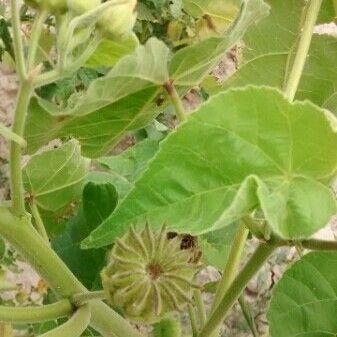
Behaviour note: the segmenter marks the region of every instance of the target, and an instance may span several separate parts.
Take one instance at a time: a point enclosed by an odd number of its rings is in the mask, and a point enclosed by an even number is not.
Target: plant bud
[[[185,305],[192,302],[192,292],[196,286],[194,282],[196,275],[200,269],[200,265],[194,262],[194,250],[182,248],[182,238],[178,234],[173,238],[169,237],[165,227],[155,234],[147,224],[143,232],[138,232],[131,228],[128,233],[116,242],[108,257],[108,263],[101,273],[103,287],[106,292],[111,305],[121,308],[129,319],[136,322],[153,323],[159,320],[169,313],[182,310]]]
[[[85,13],[93,9],[101,4],[101,0],[68,0],[68,6],[70,10],[72,10],[75,14],[80,15]]]
[[[111,6],[101,17],[98,22],[98,26],[106,37],[113,39],[124,39],[131,34],[132,30],[136,21],[136,17],[135,9],[137,2],[136,0],[130,0],[127,4],[123,4],[115,6]]]

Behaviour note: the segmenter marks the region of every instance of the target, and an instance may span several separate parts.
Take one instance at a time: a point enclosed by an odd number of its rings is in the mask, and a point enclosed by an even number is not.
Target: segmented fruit
[[[132,30],[136,21],[136,16],[135,9],[137,2],[136,0],[129,0],[129,3],[113,6],[111,6],[101,17],[98,22],[98,26],[106,37],[113,39],[123,39],[129,36],[132,32]]]
[[[132,227],[126,235],[117,241],[109,255],[108,264],[101,273],[103,286],[112,305],[120,307],[128,318],[135,321],[152,323],[164,317],[167,313],[183,310],[185,305],[192,302],[192,289],[198,286],[194,283],[196,274],[200,270],[200,266],[195,260],[194,248],[182,247],[182,237],[178,235],[172,238],[163,226],[160,232],[154,233],[147,224],[142,232],[138,232]]]

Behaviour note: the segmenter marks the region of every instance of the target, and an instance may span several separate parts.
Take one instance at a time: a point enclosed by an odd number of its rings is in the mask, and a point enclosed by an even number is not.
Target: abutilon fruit
[[[106,292],[111,305],[121,308],[124,312],[125,316],[136,322],[154,323],[167,315],[176,311],[182,311],[185,305],[192,302],[193,289],[198,287],[195,283],[195,277],[201,267],[199,263],[195,258],[195,247],[184,247],[181,235],[171,236],[163,225],[159,232],[153,232],[147,223],[143,231],[137,232],[133,227],[121,238],[117,240],[108,257],[108,263],[101,273],[103,287]]]

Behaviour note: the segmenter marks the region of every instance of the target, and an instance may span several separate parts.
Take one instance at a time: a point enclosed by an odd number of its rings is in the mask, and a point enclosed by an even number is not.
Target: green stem
[[[256,324],[249,306],[245,299],[243,294],[239,297],[238,301],[239,303],[243,314],[252,333],[253,336],[255,337],[259,337],[259,334],[257,329]]]
[[[32,198],[29,203],[32,213],[33,217],[35,221],[36,228],[39,233],[44,240],[49,244],[49,239],[48,234],[46,230],[37,205],[36,204],[35,200]]]
[[[88,302],[95,300],[102,300],[106,299],[107,295],[105,291],[92,291],[94,292],[81,293],[73,295],[72,300],[72,304],[73,302],[75,306],[80,306]]]
[[[48,332],[44,334],[40,335],[40,337],[64,337],[68,336],[77,337],[81,336],[84,331],[86,330],[89,325],[90,321],[91,311],[90,305],[85,305],[80,307],[67,322]]]
[[[223,272],[222,277],[216,291],[215,297],[212,306],[212,312],[219,305],[222,299],[230,286],[237,275],[241,259],[242,254],[245,246],[249,231],[244,225],[240,225],[238,231],[231,247],[227,263]]]
[[[194,290],[194,297],[197,313],[197,317],[199,321],[200,327],[202,327],[205,325],[207,317],[206,312],[205,306],[203,301],[201,292],[199,289],[195,289],[197,290]]]
[[[21,324],[36,323],[54,320],[63,317],[71,315],[73,311],[73,308],[69,300],[64,299],[60,301],[53,304],[41,306],[15,307],[4,306],[0,306],[0,321],[10,323],[17,324]]]
[[[0,135],[4,137],[4,138],[12,141],[15,142],[23,148],[26,147],[26,140],[14,133],[8,128],[0,122]]]
[[[21,29],[20,12],[18,0],[11,0],[11,20],[13,31],[13,42],[17,72],[21,80],[26,80],[27,76],[25,64],[24,52],[21,33]]]
[[[304,240],[300,242],[299,242],[302,247],[306,249],[312,250],[329,251],[337,251],[337,241],[329,241],[321,240],[312,239],[308,240]]]
[[[256,250],[253,255],[245,266],[232,283],[225,295],[222,299],[217,307],[212,313],[208,321],[197,337],[208,337],[212,335],[218,328],[224,318],[235,302],[239,297],[242,292],[250,280],[258,271],[265,262],[270,255],[276,248],[278,246],[276,242],[270,241],[267,243],[261,243]]]
[[[293,101],[300,81],[305,64],[308,53],[310,47],[312,36],[319,12],[323,0],[311,0],[309,4],[300,39],[294,62],[288,79],[284,90],[285,94],[289,99],[291,101]]]
[[[182,101],[179,95],[173,82],[173,81],[170,80],[164,84],[164,87],[168,94],[170,100],[175,109],[176,115],[178,120],[181,122],[185,121],[187,117],[186,114]]]
[[[59,257],[41,237],[36,233],[35,228],[31,225],[28,217],[18,218],[14,216],[8,208],[0,207],[0,234],[12,244],[27,260],[48,283],[51,288],[61,297],[66,298],[70,298],[75,294],[89,292],[77,279],[71,272]],[[91,326],[103,336],[130,337],[141,337],[141,334],[132,328],[130,324],[118,314],[104,303],[100,301],[94,301],[90,303],[91,307]]]
[[[10,170],[11,190],[11,194],[13,210],[14,214],[19,217],[25,214],[24,192],[23,185],[22,173],[21,158],[21,146],[12,140],[10,151]],[[25,121],[29,102],[33,88],[31,82],[23,80],[21,83],[19,90],[14,117],[12,132],[19,136],[19,137],[23,137],[24,131]]]
[[[197,337],[198,332],[198,328],[196,316],[194,308],[190,303],[188,306],[188,312],[191,325],[192,335],[193,337]]]
[[[38,88],[54,82],[62,78],[75,72],[83,66],[92,54],[95,51],[101,40],[101,36],[98,34],[96,34],[83,53],[70,65],[65,69],[62,70],[58,68],[45,73],[38,76],[34,82],[34,88]]]
[[[335,13],[335,20],[337,16],[337,0],[333,0],[333,4]]]
[[[36,17],[30,34],[31,38],[29,42],[29,47],[27,63],[27,67],[28,71],[30,71],[34,68],[35,64],[37,49],[38,51],[39,43],[40,39],[43,28],[44,23],[48,16],[48,9],[44,8],[40,11],[39,11]]]

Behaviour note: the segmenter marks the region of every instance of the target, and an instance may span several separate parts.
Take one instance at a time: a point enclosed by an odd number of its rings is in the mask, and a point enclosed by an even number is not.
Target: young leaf
[[[303,16],[306,2],[301,0],[267,0],[271,7],[270,15],[261,21],[257,25],[250,28],[244,38],[244,49],[240,58],[239,69],[226,81],[221,85],[212,89],[210,93],[213,94],[228,88],[250,84],[259,85],[267,85],[283,89],[296,49],[301,30],[300,23]],[[337,104],[332,100],[336,94],[337,80],[337,71],[335,65],[337,54],[337,41],[334,37],[314,35],[302,78],[296,96],[298,100],[308,99],[320,106],[327,107],[333,111],[337,111]],[[322,12],[326,13],[326,7],[331,7],[330,1],[323,1]]]
[[[56,149],[53,149],[33,156],[24,169],[23,173],[25,189],[36,201],[40,208],[51,211],[56,211],[64,207],[77,198],[81,193],[84,182],[88,172],[89,160],[81,156],[79,142],[72,140]]]
[[[282,278],[273,290],[272,299],[268,313],[268,318],[272,337],[324,337],[335,336],[337,333],[337,322],[336,318],[337,302],[337,284],[336,280],[337,254],[334,252],[315,252],[307,255],[297,262],[284,274]]]
[[[170,64],[170,75],[177,85],[190,87],[199,84],[210,72],[220,60],[223,55],[236,43],[241,39],[249,27],[267,15],[269,11],[269,6],[262,0],[244,0],[242,6],[241,11],[236,21],[227,34],[222,37],[205,39],[200,42],[180,50],[174,56]]]
[[[101,249],[97,250],[89,250],[84,251],[80,249],[80,242],[105,219],[111,214],[117,204],[118,198],[117,192],[113,185],[109,184],[102,184],[88,183],[83,190],[83,204],[80,208],[77,215],[68,222],[65,232],[59,237],[55,239],[52,243],[53,248],[72,271],[90,290],[95,286],[100,271],[103,267],[104,263],[105,250]]]
[[[167,63],[169,51],[165,44],[153,37],[143,46],[139,46],[134,53],[121,59],[108,75],[93,82],[83,97],[79,97],[74,107],[70,107],[64,111],[60,111],[41,99],[33,99],[30,105],[26,129],[26,134],[29,152],[34,152],[42,145],[54,138],[71,136],[79,140],[84,154],[90,157],[97,157],[103,155],[116,144],[127,132],[144,127],[161,111],[156,103],[156,99],[164,90],[162,86],[168,79]]]
[[[326,112],[308,102],[289,103],[278,90],[264,87],[248,87],[244,89],[234,89],[218,95],[205,104],[161,144],[159,152],[151,162],[148,169],[136,183],[134,188],[127,196],[117,209],[84,243],[87,247],[110,244],[116,236],[124,232],[130,224],[142,223],[147,220],[156,228],[166,222],[172,230],[194,234],[206,233],[221,228],[256,208],[261,208],[265,217],[275,232],[285,238],[301,238],[309,236],[325,225],[337,209],[335,197],[328,184],[335,175],[337,168],[337,159],[335,152],[337,144],[336,119]]]

